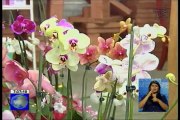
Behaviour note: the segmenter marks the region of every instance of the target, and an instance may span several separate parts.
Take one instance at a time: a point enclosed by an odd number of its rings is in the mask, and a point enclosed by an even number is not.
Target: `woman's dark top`
[[[166,110],[163,110],[159,104],[158,102],[153,102],[152,97],[151,95],[145,104],[143,108],[142,112],[166,112]],[[161,101],[167,105],[168,105],[168,100],[167,102],[166,96],[162,95],[160,95],[156,97],[161,100]],[[146,95],[144,96],[143,96],[141,100],[143,100],[144,99]]]

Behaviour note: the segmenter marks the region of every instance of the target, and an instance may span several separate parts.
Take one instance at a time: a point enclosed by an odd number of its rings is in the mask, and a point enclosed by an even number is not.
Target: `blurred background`
[[[34,20],[37,25],[35,36],[41,40],[42,36],[40,36],[39,31],[39,25],[42,21],[55,15],[60,19],[64,18],[71,22],[79,31],[87,34],[91,39],[91,44],[97,44],[97,37],[100,36],[107,38],[112,37],[114,33],[119,32],[119,23],[121,20],[125,20],[130,17],[135,23],[135,25],[142,26],[145,24],[149,24],[152,25],[156,23],[163,26],[167,29],[167,35],[169,34],[170,12],[171,0],[117,0],[33,0],[33,12]],[[3,36],[13,37],[9,28],[9,24],[12,22],[11,17],[10,10],[11,10],[14,17],[20,14],[29,19],[31,15],[30,10],[22,9],[18,9],[3,10],[3,15],[2,20],[5,25],[6,29],[3,30]],[[168,47],[168,43],[160,40],[156,39],[156,46],[157,46],[153,52],[160,60],[160,63],[157,70],[162,70],[167,60]],[[2,0],[5,2],[2,4],[7,4],[15,0]],[[30,4],[30,0],[25,0],[28,5]],[[24,1],[20,0],[18,1]]]

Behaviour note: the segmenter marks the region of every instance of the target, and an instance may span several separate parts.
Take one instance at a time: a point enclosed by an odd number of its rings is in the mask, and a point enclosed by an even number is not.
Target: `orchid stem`
[[[178,102],[178,97],[176,100],[170,108],[163,116],[161,119],[162,120],[166,119],[165,118],[175,106]]]
[[[103,115],[105,120],[106,119],[108,119],[110,114],[109,112],[111,112],[111,110],[113,102],[115,96],[116,88],[117,80],[115,80],[115,83],[109,98],[108,103],[106,100],[106,104],[107,108],[106,106],[104,113]],[[108,113],[108,117],[107,116]],[[107,118],[106,118],[106,117],[107,117]]]
[[[133,26],[132,24],[131,32],[130,47],[129,57],[128,72],[128,80],[127,87],[131,86],[132,71],[133,57],[133,43],[134,35],[133,30]],[[127,93],[126,106],[126,110],[125,119],[128,120],[129,120],[131,115],[133,111],[131,109],[132,105],[131,104],[132,94],[131,96],[132,93],[133,92],[128,90]]]
[[[53,114],[51,109],[50,109],[49,120],[52,120],[52,114]],[[52,106],[52,96],[50,94],[50,108]]]
[[[87,95],[87,84],[88,80],[86,78],[85,83],[85,88],[84,99],[83,97],[84,101],[84,107],[86,112],[86,106],[88,104],[86,103],[86,99],[85,99]],[[86,113],[85,111],[85,117],[86,119]]]
[[[72,103],[73,99],[72,88],[72,83],[70,71],[69,69],[69,78],[70,90],[71,103],[70,106],[71,104],[71,110],[72,108]]]
[[[130,103],[130,119],[133,119],[133,97],[131,92]]]
[[[45,3],[41,1],[43,0],[40,0],[40,4],[42,5],[42,9],[44,17],[42,18],[47,18],[46,17],[45,9],[43,3]],[[43,19],[43,20],[44,20],[45,19]]]
[[[26,69],[29,70],[27,63],[27,57],[25,45],[23,38],[22,40],[24,52],[24,56],[25,64]]]
[[[48,69],[48,64],[47,67],[48,78],[49,78],[51,85],[52,83],[52,77],[49,72]],[[49,120],[52,120],[52,114],[53,114],[51,110],[50,111]],[[50,108],[52,105],[52,95],[50,95]]]
[[[57,92],[58,89],[58,74],[53,75],[55,76],[55,88]]]
[[[115,104],[113,110],[112,119],[110,120],[115,120],[116,107]]]
[[[85,66],[85,70],[83,75],[82,86],[82,115],[83,119],[86,119],[85,110],[84,102],[84,98],[85,86],[85,78],[87,71],[87,67],[89,66]]]
[[[24,66],[25,64],[25,60],[23,54],[22,55],[21,53],[21,64]],[[18,40],[21,51],[21,52],[22,53],[24,52],[23,51],[20,40]]]
[[[49,71],[48,70],[48,64],[47,67],[47,71],[49,80],[52,85],[52,77]]]
[[[109,94],[108,92],[106,103],[103,115],[104,117],[107,113],[108,107],[110,97],[109,99],[110,92]]]
[[[36,114],[37,112],[36,116],[36,120],[40,120],[41,118],[41,89],[42,85],[41,87],[42,83],[42,78],[43,64],[43,57],[41,52],[40,50],[40,55],[39,62],[40,60],[39,71],[39,75],[38,86],[38,90],[36,94],[37,94],[37,107]]]
[[[115,95],[116,91],[117,80],[116,80],[111,94],[110,99],[110,106],[109,107],[107,119],[111,118],[110,117],[112,107]]]
[[[34,82],[29,78],[29,80],[32,84],[34,87],[37,93],[37,91],[38,91],[36,86]]]
[[[109,107],[107,119],[109,119],[111,112],[113,101],[112,99],[110,102],[110,107]]]
[[[10,14],[12,21],[14,21],[14,17],[12,11],[13,10],[10,10]]]
[[[102,91],[100,97],[99,102],[98,115],[98,120],[102,120],[102,97],[103,99],[102,95]]]
[[[71,78],[70,71],[68,68],[68,75],[67,88],[67,103],[68,101],[67,108],[67,112],[68,110],[67,115],[67,119],[73,120],[72,119],[72,91]]]
[[[111,104],[111,99],[112,93],[111,93],[106,105],[107,107],[105,109],[103,117],[104,115],[104,119],[106,119],[109,108],[110,102]]]

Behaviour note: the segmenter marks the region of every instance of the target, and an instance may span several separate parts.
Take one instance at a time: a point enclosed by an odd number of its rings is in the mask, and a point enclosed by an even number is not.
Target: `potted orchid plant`
[[[73,120],[82,119],[84,120],[89,119],[96,119],[100,120],[111,119],[115,119],[116,109],[119,105],[126,104],[126,112],[125,119],[133,119],[133,99],[138,96],[138,82],[139,78],[152,78],[148,72],[156,69],[160,60],[151,53],[155,47],[155,42],[152,40],[159,37],[163,40],[169,40],[168,36],[165,35],[166,31],[164,27],[157,24],[151,26],[147,24],[142,27],[132,25],[130,17],[125,21],[120,21],[120,32],[113,35],[115,36],[105,39],[99,36],[97,39],[99,44],[95,45],[90,44],[90,38],[85,34],[74,28],[74,26],[65,19],[59,21],[56,17],[52,17],[43,21],[40,25],[40,34],[48,40],[41,41],[38,46],[40,50],[39,59],[39,70],[34,70],[28,67],[27,62],[27,56],[24,39],[22,38],[22,34],[30,34],[36,30],[36,23],[30,20],[26,19],[20,14],[11,25],[11,29],[17,37],[21,52],[21,62],[11,59],[7,55],[7,50],[6,46],[3,46],[3,53],[2,57],[3,69],[3,119],[17,119],[42,120],[46,119],[50,120],[75,119]],[[30,101],[29,111],[9,111],[9,94],[11,89],[20,90],[30,90],[29,95]],[[85,66],[82,81],[82,91],[81,96],[78,97],[73,95],[72,88],[73,87],[71,73],[78,71],[79,64]],[[90,94],[90,99],[99,104],[98,110],[94,110],[91,105],[87,105],[87,80],[86,76],[89,70],[93,70],[99,75],[95,78],[91,78],[95,83],[93,87],[94,93]],[[172,82],[176,84],[174,75],[169,73],[166,77]],[[64,71],[68,74],[67,79],[67,83],[62,82],[60,85],[61,80],[64,76]],[[164,116],[165,117],[167,115],[168,111]],[[54,76],[55,79],[51,78]]]

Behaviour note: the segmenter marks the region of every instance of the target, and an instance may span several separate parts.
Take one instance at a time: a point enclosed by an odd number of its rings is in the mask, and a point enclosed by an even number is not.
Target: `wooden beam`
[[[123,17],[124,16],[131,15],[132,11],[132,10],[120,2],[116,0],[111,0],[110,3],[112,6],[113,7],[117,8],[120,12],[122,12]]]
[[[177,28],[178,22],[178,0],[171,0],[171,5],[170,22],[170,26],[169,33],[171,41],[169,42],[168,61],[168,72],[174,73],[177,79],[176,79],[177,81],[175,82],[178,82],[178,71],[177,73],[178,67],[178,49],[177,51],[178,43],[178,26]],[[177,90],[178,90],[178,86],[175,85],[171,83],[169,85],[169,107],[170,105],[171,107],[174,102],[178,97]],[[178,119],[178,113],[177,104],[174,109],[173,108],[171,112],[170,112],[166,118],[168,120],[173,120]]]
[[[77,22],[78,23],[94,23],[105,24],[112,21],[118,21],[122,20],[122,17],[120,16],[114,16],[102,19],[89,18],[80,16],[71,16],[73,17],[69,17],[68,20],[73,23]]]
[[[157,8],[156,5],[156,0],[152,1],[153,0],[137,0],[137,4],[138,8],[147,9],[156,9]],[[171,4],[170,6],[171,2],[170,4],[171,0],[162,0],[164,1],[160,0],[161,4],[161,6],[159,6],[159,9],[168,9],[169,8],[170,10]]]
[[[99,24],[91,23],[87,23],[85,27],[88,28],[119,28],[120,27],[120,23],[118,22],[110,22],[106,24]]]
[[[119,32],[119,27],[115,28],[108,28],[110,29],[106,28],[107,29],[101,28],[91,29],[87,29],[86,32],[89,33],[115,33]]]

